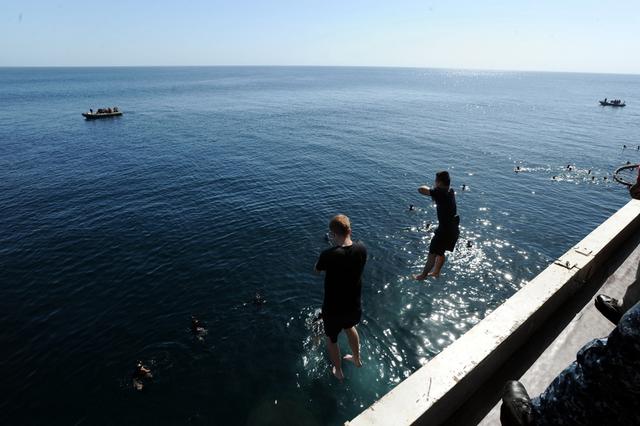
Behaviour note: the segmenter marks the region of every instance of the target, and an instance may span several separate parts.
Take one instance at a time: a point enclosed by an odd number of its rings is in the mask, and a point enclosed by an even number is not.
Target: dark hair
[[[450,186],[450,176],[448,172],[449,171],[441,171],[436,173],[436,182],[440,182],[446,186]]]

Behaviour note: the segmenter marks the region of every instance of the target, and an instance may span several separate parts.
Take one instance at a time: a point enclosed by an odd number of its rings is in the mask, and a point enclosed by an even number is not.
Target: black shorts
[[[459,236],[459,230],[458,225],[454,227],[444,228],[438,227],[435,232],[435,234],[430,244],[429,253],[444,256],[445,251],[453,251]]]
[[[338,334],[344,329],[348,329],[358,324],[361,318],[361,311],[357,311],[349,314],[337,314],[323,313],[324,330],[326,334],[333,343],[337,343]]]

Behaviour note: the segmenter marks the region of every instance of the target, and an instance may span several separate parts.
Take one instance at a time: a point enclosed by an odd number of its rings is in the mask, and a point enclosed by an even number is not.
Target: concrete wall
[[[492,376],[512,354],[537,330],[544,325],[546,319],[552,314],[592,276],[609,258],[615,250],[640,228],[640,201],[632,200],[527,284],[493,312],[422,367],[346,425],[355,426],[427,424],[437,425],[443,422]]]

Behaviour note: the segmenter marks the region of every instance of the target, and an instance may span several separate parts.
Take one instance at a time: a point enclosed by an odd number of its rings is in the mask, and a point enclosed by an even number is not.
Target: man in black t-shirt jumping
[[[457,209],[454,190],[450,188],[450,174],[446,171],[436,172],[435,187],[422,186],[418,188],[419,193],[432,198],[436,205],[438,221],[438,226],[430,244],[428,259],[422,273],[414,277],[417,280],[423,280],[430,276],[437,278],[445,261],[445,251],[453,251],[459,236],[459,224],[460,220],[457,214]]]
[[[358,241],[352,243],[351,236],[351,225],[348,217],[344,215],[337,215],[330,221],[329,228],[335,245],[331,248],[323,251],[318,260],[315,267],[316,272],[325,272],[324,289],[324,299],[322,309],[322,314],[330,359],[333,365],[333,374],[341,381],[344,377],[341,364],[340,350],[337,342],[338,334],[344,330],[353,354],[346,354],[344,359],[353,362],[357,367],[361,367],[359,336],[356,329],[361,317],[361,304],[362,274],[366,262],[367,252],[364,244]]]

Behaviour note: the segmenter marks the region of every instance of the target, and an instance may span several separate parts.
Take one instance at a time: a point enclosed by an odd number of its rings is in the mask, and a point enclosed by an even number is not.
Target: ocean
[[[0,366],[0,424],[101,424],[338,425],[354,417],[465,332],[630,199],[625,188],[611,180],[612,170],[628,161],[640,163],[640,76],[378,68],[283,67],[163,67],[157,68],[0,68]],[[355,239],[365,242],[369,252],[363,287],[363,319],[359,327],[364,367],[345,366],[346,381],[341,385],[331,375],[324,345],[312,321],[322,302],[323,280],[312,272],[319,253],[329,245],[324,239],[329,219],[338,212],[350,216]],[[432,202],[416,192],[419,185],[432,183],[438,170],[450,170],[461,219],[461,237],[438,279],[420,283],[410,279],[423,265],[437,220]],[[130,377],[137,359],[150,367],[154,376],[141,391],[133,390]],[[125,113],[121,118],[85,121],[80,112],[116,105]],[[198,338],[189,332],[191,314],[206,322],[207,334]],[[626,99],[626,108],[602,108],[597,101],[605,97]],[[251,303],[258,292],[265,304]]]

